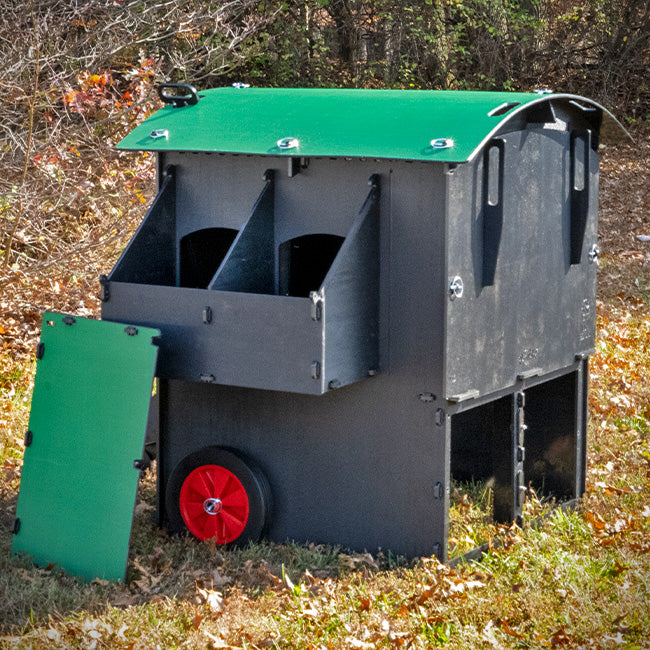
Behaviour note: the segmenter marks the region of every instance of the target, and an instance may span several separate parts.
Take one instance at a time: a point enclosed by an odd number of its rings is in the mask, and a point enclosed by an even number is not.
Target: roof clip
[[[279,149],[285,150],[297,148],[299,147],[299,140],[294,137],[284,137],[279,139],[276,144]]]
[[[151,132],[149,136],[152,139],[158,139],[165,138],[165,139],[168,137],[169,133],[167,129],[156,129],[152,131]]]
[[[451,138],[438,138],[436,139],[432,139],[430,142],[431,147],[436,150],[441,149],[445,149],[450,148],[454,146],[454,140]]]

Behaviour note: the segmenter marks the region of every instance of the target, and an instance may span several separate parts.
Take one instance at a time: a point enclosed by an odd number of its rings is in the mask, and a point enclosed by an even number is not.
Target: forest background
[[[71,643],[136,648],[145,620],[156,619],[162,646],[200,643],[214,647],[266,647],[293,644],[281,621],[307,610],[311,625],[292,632],[297,647],[362,647],[454,642],[454,647],[569,647],[593,641],[592,647],[650,647],[648,552],[650,479],[648,349],[650,341],[650,246],[642,237],[649,235],[650,0],[427,0],[410,4],[386,0],[345,0],[194,2],[183,0],[3,0],[0,13],[0,337],[0,534],[1,540],[0,629],[7,644]],[[427,566],[398,570],[375,559],[295,550],[282,563],[298,572],[317,564],[331,577],[307,577],[296,586],[265,553],[249,558],[217,554],[223,583],[210,582],[193,564],[184,583],[171,578],[199,547],[183,547],[185,556],[149,531],[157,546],[133,546],[128,584],[121,587],[75,585],[55,572],[27,568],[7,559],[34,371],[33,356],[43,310],[52,309],[90,317],[98,315],[98,275],[108,271],[142,217],[154,190],[154,161],[148,154],[117,152],[113,145],[160,105],[155,86],[164,81],[191,83],[200,89],[242,82],[257,86],[409,88],[529,91],[544,88],[588,96],[612,110],[636,139],[603,149],[600,234],[603,251],[599,290],[599,344],[592,366],[589,487],[583,512],[550,523],[552,557],[515,533],[508,568],[448,570]],[[586,585],[564,578],[545,610],[535,611],[532,590],[562,573],[565,562],[585,565]],[[328,592],[328,618],[339,616],[340,626],[318,625],[326,606],[308,598]],[[250,583],[276,594],[276,599],[248,601]],[[546,564],[535,578],[529,572],[536,553]],[[446,603],[445,616],[430,612],[439,597]],[[237,612],[247,607],[256,613],[242,623]],[[130,619],[119,616],[137,606],[146,607]],[[485,604],[496,600],[505,604],[495,612]],[[568,543],[569,561],[556,555]],[[269,615],[277,628],[263,627]],[[485,603],[470,601],[480,591]]]

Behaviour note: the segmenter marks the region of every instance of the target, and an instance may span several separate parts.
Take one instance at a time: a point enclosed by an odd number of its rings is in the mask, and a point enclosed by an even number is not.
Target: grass
[[[458,553],[482,541],[496,542],[480,562],[449,568],[428,557],[408,563],[402,558],[347,554],[334,547],[258,544],[239,549],[226,549],[185,537],[170,537],[151,522],[154,488],[151,470],[142,482],[133,530],[126,584],[84,583],[54,570],[32,568],[27,561],[9,557],[10,534],[5,524],[0,534],[0,607],[4,647],[215,648],[361,648],[388,647],[521,648],[649,648],[650,639],[650,502],[650,448],[647,413],[648,380],[640,373],[650,344],[647,316],[628,317],[626,310],[613,311],[599,323],[601,338],[592,365],[592,414],[587,492],[578,511],[550,510],[532,496],[528,501],[523,529],[492,524],[489,485],[478,483],[455,485],[451,518],[452,538],[459,539]],[[621,399],[621,387],[638,373],[629,402]],[[539,514],[546,515],[542,525],[533,525]],[[2,511],[12,510],[5,500]]]
[[[28,348],[6,343],[0,354],[0,469],[4,474],[0,486],[0,647],[13,648],[343,648],[576,648],[646,650],[650,647],[650,444],[650,271],[643,264],[643,254],[625,255],[636,242],[627,234],[650,231],[647,215],[635,209],[627,227],[618,196],[641,196],[644,153],[624,148],[603,168],[603,263],[600,274],[597,349],[591,360],[590,410],[587,491],[576,511],[553,510],[530,494],[522,529],[492,523],[490,486],[479,483],[454,485],[451,514],[451,554],[457,556],[478,544],[491,541],[493,547],[477,562],[445,566],[430,558],[415,559],[347,553],[333,546],[258,544],[236,550],[189,538],[169,536],[150,521],[155,491],[150,471],[140,485],[126,583],[82,582],[51,568],[35,568],[26,560],[9,556],[11,534],[33,370]],[[631,159],[630,187],[624,185],[622,156]]]

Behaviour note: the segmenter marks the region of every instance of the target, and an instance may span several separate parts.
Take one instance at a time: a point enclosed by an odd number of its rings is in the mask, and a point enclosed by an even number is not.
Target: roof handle
[[[163,83],[158,88],[158,94],[161,100],[165,103],[171,103],[175,108],[198,104],[199,96],[195,87],[189,84],[167,83]],[[174,94],[168,94],[165,89],[172,89],[177,92]]]
[[[575,100],[570,100],[569,103],[585,113],[592,113],[599,110],[596,106],[586,106],[579,102]]]

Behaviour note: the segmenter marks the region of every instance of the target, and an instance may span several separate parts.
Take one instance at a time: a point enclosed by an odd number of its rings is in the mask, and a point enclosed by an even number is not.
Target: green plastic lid
[[[177,107],[170,103],[141,124],[117,146],[123,150],[219,152],[266,155],[386,158],[419,161],[462,162],[472,160],[486,141],[510,120],[533,105],[571,103],[575,108],[597,116],[591,118],[598,130],[603,119],[610,119],[622,128],[605,108],[587,98],[564,94],[405,90],[248,88],[229,87],[200,91],[197,103]]]

